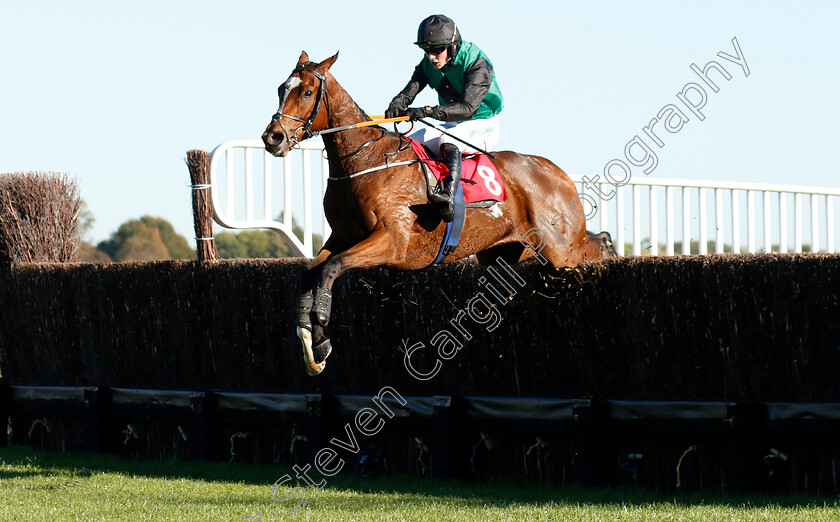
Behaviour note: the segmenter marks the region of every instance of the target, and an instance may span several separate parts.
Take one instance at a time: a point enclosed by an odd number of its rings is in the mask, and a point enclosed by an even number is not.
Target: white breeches
[[[498,115],[487,119],[478,119],[461,122],[446,122],[439,125],[448,132],[485,151],[493,151],[498,141],[500,132]],[[477,153],[476,149],[440,132],[439,130],[424,126],[423,128],[412,133],[409,137],[425,144],[434,154],[440,154],[440,148],[442,144],[447,143],[453,144],[463,153]]]

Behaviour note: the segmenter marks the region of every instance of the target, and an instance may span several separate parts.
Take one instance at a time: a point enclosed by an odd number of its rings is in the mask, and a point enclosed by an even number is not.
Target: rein
[[[384,154],[386,158],[386,163],[379,166],[366,169],[349,175],[338,177],[332,176],[328,176],[328,180],[339,181],[353,179],[371,173],[393,167],[415,164],[424,161],[420,159],[407,160],[394,163],[390,163],[388,158],[396,155],[410,146],[410,139],[407,144],[398,148],[397,150]],[[333,129],[326,129],[329,131],[348,130],[347,127],[354,128],[361,126],[369,126],[384,122],[382,120],[373,120],[375,121],[363,122]],[[382,132],[379,137],[373,138],[365,143],[353,152],[338,159],[345,159],[359,152],[365,147],[371,143],[377,141],[385,136],[385,131],[381,128]],[[393,118],[383,120],[386,123],[392,120],[399,121],[404,121],[407,117]]]
[[[351,157],[358,153],[372,143],[381,140],[385,135],[385,130],[380,128],[381,134],[377,137],[375,137],[368,140],[361,145],[355,150],[346,155],[342,155],[337,158],[340,161]],[[326,130],[331,130],[330,128]]]
[[[297,145],[302,141],[320,135],[387,123],[405,121],[410,119],[406,116],[391,118],[384,118],[331,128],[313,131],[311,127],[319,112],[323,101],[325,102],[328,116],[331,112],[328,93],[326,89],[326,77],[303,64],[297,66],[292,72],[291,78],[295,73],[308,72],[315,76],[320,82],[315,105],[310,115],[306,120],[290,115],[282,113],[284,107],[291,89],[288,79],[277,113],[271,119],[279,124],[291,143],[291,148]],[[386,158],[385,164],[342,177],[329,176],[327,180],[350,180],[374,172],[393,167],[413,164],[422,161],[418,159],[389,163]],[[380,128],[381,132],[379,136],[366,141],[354,151],[336,159],[341,160],[349,158],[358,153],[372,143],[382,139],[385,135],[385,130]],[[303,123],[303,127],[295,132],[294,136],[290,136],[281,119],[286,118]],[[303,139],[298,141],[297,136],[299,130],[303,130]]]
[[[338,177],[329,176],[327,181],[340,181],[353,179],[370,173],[394,167],[423,162],[419,159],[415,159],[413,160],[409,160],[393,163],[386,163],[386,164],[371,168],[346,176]]]

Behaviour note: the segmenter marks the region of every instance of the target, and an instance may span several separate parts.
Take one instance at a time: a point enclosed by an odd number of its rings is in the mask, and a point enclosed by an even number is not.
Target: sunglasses
[[[425,53],[430,54],[436,55],[440,54],[446,50],[446,46],[443,46],[439,47],[432,47],[426,48],[424,49]]]

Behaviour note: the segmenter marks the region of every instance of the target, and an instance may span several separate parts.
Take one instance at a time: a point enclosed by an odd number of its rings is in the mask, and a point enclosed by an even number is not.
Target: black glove
[[[433,109],[428,106],[423,107],[412,107],[405,110],[405,115],[410,117],[411,122],[421,118],[430,117],[433,115]]]
[[[404,109],[396,105],[393,105],[388,107],[384,114],[386,119],[390,118],[394,118],[400,116]]]

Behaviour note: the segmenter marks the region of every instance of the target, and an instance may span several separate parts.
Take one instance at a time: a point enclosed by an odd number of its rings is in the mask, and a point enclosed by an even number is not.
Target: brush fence
[[[200,459],[270,463],[381,476],[397,471],[432,477],[456,476],[484,480],[508,477],[555,484],[638,485],[666,491],[711,490],[838,494],[840,444],[840,256],[828,254],[775,254],[623,258],[559,271],[536,264],[484,267],[467,262],[413,272],[372,269],[351,271],[337,281],[330,332],[334,348],[322,377],[306,378],[294,329],[299,276],[304,260],[184,261],[98,265],[23,265],[0,273],[0,359],[3,379],[0,417],[11,419],[10,442],[49,449],[107,451],[137,458]],[[489,268],[508,275],[509,286],[489,287]]]

